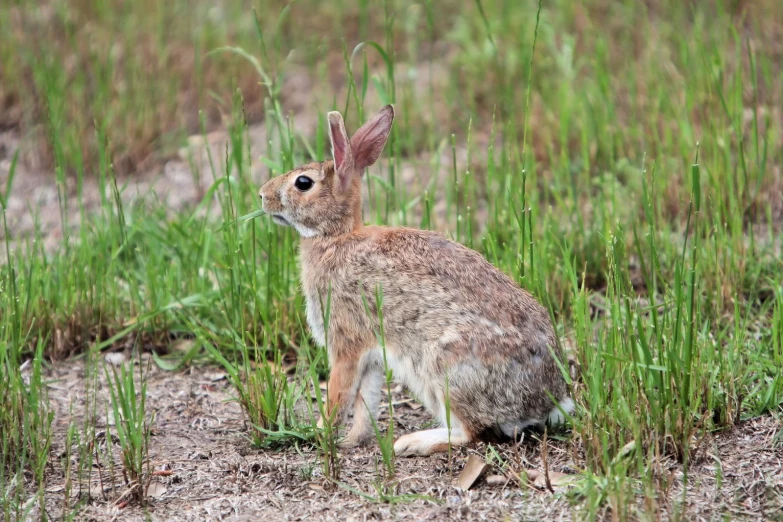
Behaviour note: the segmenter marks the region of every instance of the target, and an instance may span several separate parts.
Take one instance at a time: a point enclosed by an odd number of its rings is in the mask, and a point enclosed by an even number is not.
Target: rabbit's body
[[[381,333],[376,302],[376,289],[381,288],[383,331],[386,361],[396,377],[446,426],[445,406],[448,401],[452,414],[450,424],[474,436],[489,430],[511,436],[529,426],[543,423],[554,410],[546,391],[561,401],[567,399],[567,387],[549,350],[558,351],[547,311],[526,292],[475,252],[436,233],[414,229],[365,227],[341,237],[304,239],[301,245],[302,284],[307,302],[307,320],[319,343],[325,344],[322,306],[330,292],[329,342],[330,360],[345,358],[358,361],[357,384],[364,378],[382,381],[384,357],[375,332]],[[370,434],[353,431],[354,438]],[[380,376],[366,376],[380,371]]]
[[[377,415],[385,364],[444,426],[403,436],[395,444],[396,454],[425,454],[445,450],[448,444],[464,444],[487,432],[512,437],[528,427],[562,419],[561,409],[569,412],[572,406],[565,381],[553,355],[562,360],[548,313],[533,297],[474,251],[433,232],[406,228],[361,225],[360,176],[353,176],[352,146],[358,165],[371,164],[379,155],[386,137],[385,133],[378,149],[378,125],[391,124],[391,116],[383,112],[357,132],[341,159],[335,131],[345,135],[341,117],[337,122],[329,113],[336,162],[310,164],[268,182],[261,190],[265,208],[279,223],[294,225],[303,237],[300,247],[301,281],[307,304],[307,319],[316,342],[327,347],[331,368],[328,399],[329,406],[340,410],[338,420],[344,419],[348,404],[354,407],[354,425],[344,441],[349,444],[363,443],[374,435],[369,415]],[[348,175],[341,174],[341,160],[348,162]],[[324,324],[326,302],[329,306],[327,329]],[[362,155],[366,141],[371,150]]]

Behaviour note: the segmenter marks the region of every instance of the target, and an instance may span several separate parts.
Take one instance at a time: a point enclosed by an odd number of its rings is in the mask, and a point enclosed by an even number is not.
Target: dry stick
[[[518,435],[515,428],[515,439],[518,436],[518,440],[513,447],[513,458],[515,462],[517,471],[511,470],[519,487],[525,486],[529,489],[534,488],[530,483],[530,477],[529,470],[532,466],[528,459],[523,455],[521,449],[525,436],[525,432],[523,431]]]
[[[100,485],[101,495],[104,500],[108,500],[105,493],[105,487],[103,481],[103,476],[101,472],[102,468],[100,464],[99,448],[99,444],[96,444],[94,439],[92,443],[95,451],[95,459],[98,466],[98,481]],[[92,470],[90,470],[90,481],[88,484],[88,492],[91,486],[92,474]],[[112,480],[113,478],[113,471],[112,473]],[[113,479],[112,481],[112,488],[113,486]]]
[[[542,459],[544,468],[544,472],[546,487],[552,494],[554,491],[550,480],[549,473],[547,455],[547,429],[545,426],[544,431],[542,446]]]

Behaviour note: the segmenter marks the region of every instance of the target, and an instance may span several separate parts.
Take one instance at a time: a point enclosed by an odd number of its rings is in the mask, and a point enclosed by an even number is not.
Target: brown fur
[[[398,454],[426,454],[444,450],[448,443],[466,443],[487,432],[508,434],[545,421],[555,407],[548,393],[560,401],[568,400],[567,385],[552,355],[562,359],[548,313],[533,297],[477,253],[434,232],[404,228],[364,226],[361,221],[361,170],[377,159],[391,127],[393,111],[389,105],[362,127],[349,142],[339,113],[329,113],[329,128],[336,160],[305,165],[266,183],[260,190],[264,210],[296,226],[303,237],[300,246],[301,280],[308,310],[308,321],[316,341],[327,346],[331,369],[327,408],[338,410],[338,419],[343,419],[348,405],[354,406],[354,427],[346,438],[349,444],[368,440],[369,415],[376,415],[383,358],[377,340],[380,324],[376,302],[377,292],[381,292],[386,355],[395,373],[443,423],[447,401],[451,409],[452,431],[446,440],[443,430],[430,430],[401,437],[394,446]],[[293,184],[299,175],[309,175],[316,183],[308,192],[300,192]],[[332,299],[328,328],[324,328],[322,303]]]

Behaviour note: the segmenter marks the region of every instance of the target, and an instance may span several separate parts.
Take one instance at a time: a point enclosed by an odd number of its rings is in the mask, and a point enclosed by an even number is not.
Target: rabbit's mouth
[[[274,222],[280,225],[287,226],[291,226],[291,223],[282,216],[278,214],[272,214],[272,218]]]

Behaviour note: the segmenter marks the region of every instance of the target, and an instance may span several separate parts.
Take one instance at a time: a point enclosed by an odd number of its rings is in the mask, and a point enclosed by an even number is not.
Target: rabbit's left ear
[[[328,126],[334,161],[334,168],[340,182],[340,187],[344,190],[349,186],[351,177],[354,170],[354,161],[352,152],[351,143],[348,138],[342,115],[336,111],[328,112]]]
[[[351,148],[353,155],[356,169],[360,172],[376,162],[380,155],[390,134],[394,117],[394,110],[392,105],[386,105],[360,128],[356,132],[351,139]]]

